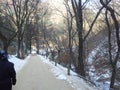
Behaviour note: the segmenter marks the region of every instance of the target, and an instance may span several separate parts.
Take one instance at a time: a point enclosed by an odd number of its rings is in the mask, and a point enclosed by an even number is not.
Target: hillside
[[[106,38],[107,38],[107,30],[101,30],[103,31],[98,31],[97,34],[92,34],[92,36],[87,38],[90,38],[86,40],[88,41],[86,43],[87,45],[87,49],[89,50],[87,50],[89,54],[95,47],[96,49],[97,45],[98,47],[100,43],[101,44],[102,41]]]
[[[89,44],[90,46],[89,48],[91,49],[87,58],[85,59],[88,60],[89,64],[88,62],[88,68],[90,77],[89,78],[93,81],[99,86],[103,89],[101,90],[109,90],[106,88],[109,88],[111,73],[111,67],[109,59],[108,46],[108,40],[107,33],[106,31],[102,31],[99,33],[88,42],[92,42]],[[114,90],[118,90],[120,89],[119,85],[120,87],[120,59],[117,64],[117,70],[116,81],[115,85],[117,89]],[[114,59],[115,56],[117,47],[116,45],[115,34],[113,30],[112,33],[112,39],[111,37],[112,42],[111,40],[112,46],[112,55]],[[103,86],[104,84],[104,88]]]

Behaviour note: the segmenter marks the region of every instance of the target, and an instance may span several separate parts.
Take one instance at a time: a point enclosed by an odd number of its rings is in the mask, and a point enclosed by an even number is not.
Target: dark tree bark
[[[59,48],[58,53],[58,60],[59,58],[58,62],[60,65],[61,61],[61,57],[60,59],[61,55],[61,50]]]
[[[76,22],[77,29],[79,42],[77,43],[79,44],[78,49],[78,62],[77,73],[85,77],[85,70],[83,56],[83,18],[82,5],[82,0],[77,1],[71,0],[73,9],[75,14]]]

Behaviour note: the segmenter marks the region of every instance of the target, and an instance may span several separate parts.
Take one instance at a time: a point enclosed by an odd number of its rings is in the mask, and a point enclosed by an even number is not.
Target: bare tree
[[[83,28],[83,23],[84,25],[83,20],[83,9],[84,9],[86,5],[90,0],[86,0],[83,4],[82,0],[71,0],[72,5],[75,15],[76,24],[78,35],[78,63],[77,72],[81,75],[85,77],[85,66],[84,55],[85,57],[84,52],[84,47],[83,46],[86,39],[92,30],[93,27],[97,19],[101,12],[104,7],[101,7],[97,13],[96,14],[93,20],[90,25],[88,32],[84,35],[84,31],[85,32]]]
[[[31,0],[33,1],[29,0],[12,0],[13,8],[15,9],[13,9],[15,13],[15,21],[18,32],[17,37],[18,35],[18,45],[17,56],[20,58],[24,58],[23,47],[23,39],[25,31],[24,26],[26,22],[26,20],[31,16],[29,15],[33,15],[32,14],[36,9],[39,2],[39,0]]]
[[[72,62],[73,57],[71,56],[73,56],[72,51],[72,42],[73,36],[72,38],[73,34],[72,36],[73,31],[72,33],[73,28],[72,30],[73,21],[73,17],[74,17],[71,11],[72,9],[71,10],[69,3],[68,5],[69,1],[70,0],[64,0],[64,4],[66,8],[66,17],[64,16],[67,22],[67,26],[66,24],[68,32],[68,41],[69,53],[70,59],[69,57],[68,71],[68,75],[70,75],[71,64]]]
[[[110,60],[109,58],[110,62],[110,63],[112,67],[112,73],[110,87],[112,89],[114,89],[114,85],[116,76],[116,68],[117,62],[119,58],[120,52],[120,43],[119,28],[119,23],[116,17],[114,9],[107,5],[106,3],[107,2],[111,2],[111,0],[106,0],[106,2],[104,2],[105,1],[101,0],[100,1],[104,8],[106,8],[106,20],[109,32],[109,36],[108,34],[109,38],[108,37],[109,41],[109,54]],[[113,57],[111,53],[112,53],[111,50],[111,31],[108,19],[107,15],[108,15],[107,11],[108,13],[108,10],[111,15],[111,17],[114,23],[116,34],[117,49],[117,51],[114,59],[112,59]]]
[[[12,17],[10,16],[13,15],[12,10],[11,8],[10,10],[10,6],[12,6],[6,2],[4,3],[2,3],[0,9],[0,15],[1,13],[0,18],[0,29],[1,27],[0,32],[0,38],[3,43],[3,48],[6,52],[7,51],[9,46],[13,40],[16,36],[18,32],[15,30],[14,22]]]

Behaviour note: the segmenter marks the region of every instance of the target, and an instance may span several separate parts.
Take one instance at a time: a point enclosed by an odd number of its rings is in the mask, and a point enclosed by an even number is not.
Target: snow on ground
[[[120,68],[120,62],[118,60],[117,64],[117,68]]]
[[[9,55],[9,56],[8,60],[13,63],[14,63],[14,67],[16,71],[17,72],[22,69],[22,68],[25,64],[29,58],[31,56],[29,56],[23,60],[24,59],[19,59],[14,55]]]
[[[67,69],[59,65],[57,65],[57,68],[54,64],[54,62],[50,62],[49,59],[43,58],[45,57],[40,56],[41,60],[42,58],[43,63],[45,63],[49,64],[51,68],[51,72],[53,72],[57,79],[65,80],[69,82],[70,83],[72,87],[77,88],[76,90],[99,90],[95,87],[90,86],[82,79],[79,78],[81,77],[77,77],[77,74],[71,71],[71,75],[69,77],[67,74]],[[17,72],[22,69],[22,68],[26,63],[28,60],[30,56],[29,56],[24,60],[22,60],[15,57],[17,56],[13,55],[10,55],[9,57],[9,61],[14,63],[14,65],[16,72]],[[84,88],[85,87],[87,88]]]
[[[80,76],[79,78],[76,73],[72,71],[70,72],[71,74],[69,77],[67,74],[67,68],[62,67],[61,65],[57,64],[57,66],[55,66],[55,63],[51,61],[50,60],[45,58],[41,56],[40,57],[43,61],[45,63],[49,64],[51,67],[51,72],[53,72],[57,79],[65,80],[69,82],[72,86],[73,87],[78,89],[76,90],[98,90],[98,88],[94,87],[91,86],[86,83],[82,78],[80,80]]]
[[[103,78],[107,77],[105,78],[109,77],[109,71],[106,71],[106,74],[104,74],[99,77],[94,73],[95,71],[95,67],[94,66],[90,66],[89,71],[90,69],[89,73],[91,80],[94,81],[95,84],[100,88],[102,89],[100,90],[109,90],[109,86],[110,82],[107,81],[102,83],[103,82],[95,82],[101,77],[105,77]],[[93,60],[93,58],[97,52],[100,48],[101,47],[98,47],[96,48],[89,54],[88,59],[89,64],[92,64]],[[120,63],[117,63],[119,67]]]
[[[101,90],[109,90],[109,89],[110,82],[108,81],[102,82],[98,82],[96,81],[100,78],[106,78],[110,77],[110,73],[108,69],[106,72],[106,74],[100,75],[101,76],[96,75],[95,71],[95,67],[92,65],[90,66],[89,67],[89,75],[91,79],[97,86],[101,88]],[[94,59],[94,57],[97,53],[97,52],[101,50],[102,47],[102,51],[105,52],[106,52],[106,49],[103,49],[103,47],[105,43],[106,41],[107,43],[107,38],[105,38],[98,46],[91,51],[91,54],[90,52],[86,60],[86,62],[87,60],[89,64],[93,64],[92,63]],[[118,62],[117,65],[117,67],[120,67],[120,62]],[[101,54],[101,56],[105,56],[103,55],[102,54],[103,54],[105,53],[101,53]]]

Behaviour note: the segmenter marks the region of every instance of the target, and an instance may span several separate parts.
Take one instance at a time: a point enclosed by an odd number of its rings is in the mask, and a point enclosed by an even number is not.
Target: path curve
[[[24,67],[23,67],[21,71],[17,73],[17,82],[15,86],[13,86],[13,90],[76,90],[72,88],[67,81],[63,80],[59,80],[55,78],[55,77],[50,71],[50,66],[46,64],[41,61],[39,56],[35,55],[31,55],[30,59],[28,61]]]

